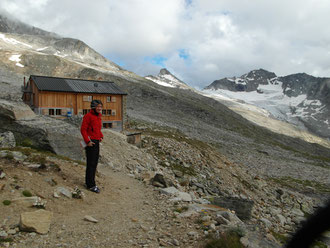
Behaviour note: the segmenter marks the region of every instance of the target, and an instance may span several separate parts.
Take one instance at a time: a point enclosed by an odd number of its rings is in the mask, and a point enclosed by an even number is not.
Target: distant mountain
[[[26,24],[12,17],[7,16],[3,14],[0,14],[0,32],[5,33],[23,34],[34,35],[39,35],[59,38],[60,36],[54,33],[48,32],[43,30]]]
[[[169,72],[166,68],[162,68],[157,76],[154,76],[150,75],[145,77],[145,78],[154,82],[160,85],[173,88],[189,89],[193,89],[192,88],[182,81]]]
[[[92,78],[95,73],[93,70],[100,71],[118,76],[124,78],[132,80],[139,80],[140,77],[133,73],[122,69],[121,67],[107,59],[83,42],[79,40],[70,38],[63,38],[56,34],[52,33],[33,27],[16,20],[14,20],[0,14],[0,74],[2,81],[10,82],[14,84],[21,84],[24,76],[28,76],[32,74],[50,76],[54,76],[81,77],[82,74],[86,78]]]
[[[250,72],[239,77],[225,78],[215,81],[208,86],[204,88],[204,92],[214,96],[244,101],[267,110],[272,116],[280,120],[286,121],[307,129],[312,132],[322,137],[330,138],[330,78],[322,78],[314,77],[305,73],[294,74],[282,77],[277,77],[275,73],[267,71],[263,69],[259,69]]]

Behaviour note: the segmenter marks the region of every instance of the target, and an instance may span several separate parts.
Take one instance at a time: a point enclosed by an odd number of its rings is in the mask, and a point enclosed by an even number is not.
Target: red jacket
[[[102,115],[100,114],[96,115],[94,110],[93,109],[83,117],[83,119],[81,127],[81,133],[86,144],[92,139],[98,140],[103,139],[103,135],[101,131],[102,125],[102,121],[101,119]]]

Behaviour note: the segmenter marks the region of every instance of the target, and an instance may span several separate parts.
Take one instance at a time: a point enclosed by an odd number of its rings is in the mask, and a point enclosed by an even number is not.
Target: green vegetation
[[[43,165],[45,165],[47,161],[46,157],[45,155],[41,155],[37,154],[39,155],[34,155],[29,157],[29,161],[32,162],[37,163]]]
[[[3,203],[3,205],[8,206],[12,203],[11,202],[10,200],[4,200]]]
[[[327,248],[328,246],[322,242],[321,241],[317,241],[313,243],[311,247],[312,248]]]
[[[237,227],[233,227],[229,229],[230,234],[231,233],[234,233],[238,235],[240,237],[244,237],[246,235],[246,231],[241,227],[239,226],[235,226]]]
[[[275,239],[281,243],[282,244],[286,244],[284,243],[288,242],[289,239],[288,236],[285,235],[274,231],[275,230],[270,230],[271,234],[275,237]]]
[[[235,232],[231,231],[227,231],[218,238],[211,238],[206,245],[205,248],[244,248],[243,244],[241,244],[240,240],[241,236]]]
[[[33,148],[33,142],[32,140],[28,138],[25,138],[19,142],[18,141],[18,145],[25,147],[29,147]]]
[[[313,155],[304,151],[299,151],[290,146],[282,144],[278,142],[272,142],[272,144],[281,148],[285,150],[291,151],[295,153],[297,153],[301,155],[307,159],[317,160],[321,162],[314,163],[315,166],[319,166],[330,169],[329,166],[328,166],[323,163],[330,162],[330,157],[319,156]]]
[[[185,212],[190,208],[187,206],[182,206],[184,207],[179,207],[174,209],[174,211],[180,213]]]
[[[13,154],[10,152],[8,152],[5,157],[5,158],[9,160],[13,160],[14,158]]]
[[[82,165],[85,165],[85,163],[81,161],[68,158],[68,157],[56,154],[49,151],[39,149],[35,148],[18,146],[17,147],[11,148],[0,148],[0,150],[9,151],[17,151],[21,152],[25,155],[29,157],[28,160],[36,156],[40,158],[33,158],[37,161],[33,161],[29,160],[32,162],[37,162],[41,160],[41,162],[43,162],[42,158],[51,157],[67,161],[71,162],[75,162]]]
[[[31,197],[32,195],[32,194],[29,190],[25,190],[21,193],[26,197]]]
[[[304,188],[308,187],[312,187],[314,189],[319,192],[326,193],[330,193],[330,189],[329,185],[328,185],[313,181],[296,179],[291,177],[283,177],[279,178],[270,178],[270,179],[279,184],[290,188],[295,188],[301,186]]]
[[[11,238],[0,238],[0,243],[9,243],[13,242],[13,239]]]

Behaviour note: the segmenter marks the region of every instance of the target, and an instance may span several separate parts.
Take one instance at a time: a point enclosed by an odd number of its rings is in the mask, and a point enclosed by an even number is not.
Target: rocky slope
[[[204,92],[211,95],[211,96],[241,100],[265,109],[276,119],[283,120],[306,129],[319,136],[326,138],[330,138],[330,105],[329,101],[330,89],[330,78],[318,78],[302,73],[290,75],[282,77],[277,77],[275,73],[261,69],[250,72],[239,77],[226,78],[215,81],[204,89]]]
[[[11,201],[7,204],[1,204],[0,209],[5,219],[0,225],[0,239],[5,247],[78,247],[91,245],[99,247],[132,247],[137,246],[146,247],[172,246],[183,247],[204,247],[211,237],[216,240],[234,231],[246,247],[279,247],[287,233],[296,229],[305,214],[312,212],[314,208],[321,204],[319,200],[291,190],[294,185],[280,185],[273,181],[251,176],[240,165],[232,163],[222,156],[211,146],[169,129],[158,129],[154,128],[145,131],[142,148],[137,148],[127,143],[124,135],[107,130],[101,148],[101,158],[97,181],[103,191],[98,195],[85,190],[83,186],[84,167],[79,164],[54,155],[23,147],[3,148],[0,152],[0,202]],[[32,221],[35,231],[22,232],[20,212],[28,216],[42,205],[53,217],[45,231],[46,235],[38,235],[41,227]],[[77,187],[82,193],[82,199],[73,198],[72,192],[78,192]],[[314,187],[314,194],[326,189]],[[23,197],[26,191],[31,192],[32,197]],[[33,207],[34,202],[40,203]],[[98,223],[91,223],[87,221],[94,221]]]

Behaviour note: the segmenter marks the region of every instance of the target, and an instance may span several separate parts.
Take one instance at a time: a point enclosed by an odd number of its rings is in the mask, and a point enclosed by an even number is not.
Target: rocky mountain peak
[[[0,13],[0,32],[7,33],[17,34],[38,35],[46,36],[55,37],[59,38],[60,36],[54,33],[45,31],[39,28],[26,24],[3,13]]]
[[[168,74],[172,75],[166,68],[162,68],[159,73],[159,75],[164,75]]]
[[[257,69],[259,70],[254,70],[246,74],[246,78],[251,81],[252,79],[255,80],[259,81],[260,84],[268,84],[268,80],[270,80],[277,77],[275,73],[274,72],[270,72],[266,70],[262,69]]]
[[[177,88],[188,89],[192,89],[185,83],[181,80],[179,79],[175,76],[169,71],[165,68],[162,68],[157,76],[154,76],[150,75],[145,77],[145,78],[154,82],[160,85],[168,87]]]

